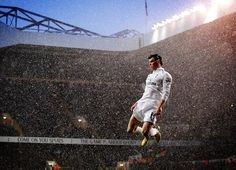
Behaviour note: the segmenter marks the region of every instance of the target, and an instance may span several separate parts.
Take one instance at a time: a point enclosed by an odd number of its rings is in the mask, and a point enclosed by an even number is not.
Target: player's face
[[[158,60],[153,59],[155,58],[150,58],[152,59],[149,59],[149,65],[152,70],[154,70],[158,68]]]

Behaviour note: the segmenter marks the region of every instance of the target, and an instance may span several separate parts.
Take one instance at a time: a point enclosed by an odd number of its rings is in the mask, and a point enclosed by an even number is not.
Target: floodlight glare
[[[223,5],[230,5],[232,2],[232,0],[212,0],[212,3],[220,6]]]
[[[212,6],[209,10],[207,14],[207,16],[205,20],[205,24],[206,23],[210,22],[216,19],[218,15],[218,8],[216,6]]]
[[[171,18],[176,21],[176,20],[180,19],[180,16],[176,15],[175,15]]]
[[[206,11],[206,7],[204,5],[200,4],[198,5],[197,5],[192,9],[195,11],[205,12]]]

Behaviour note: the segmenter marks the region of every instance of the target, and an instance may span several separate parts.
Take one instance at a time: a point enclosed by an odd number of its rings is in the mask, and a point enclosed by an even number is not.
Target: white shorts
[[[149,122],[155,124],[156,122],[156,117],[154,113],[152,113],[156,110],[157,104],[159,102],[155,101],[153,101],[147,100],[149,101],[144,101],[138,102],[136,107],[134,108],[133,113],[134,116],[138,121],[143,122]]]

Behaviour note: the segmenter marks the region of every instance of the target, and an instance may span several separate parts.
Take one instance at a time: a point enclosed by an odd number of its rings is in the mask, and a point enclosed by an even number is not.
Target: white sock
[[[155,128],[151,128],[148,134],[148,135],[153,136],[155,136],[158,132],[159,131]]]
[[[137,126],[136,130],[133,132],[137,133],[135,132],[142,133],[142,128],[139,126]]]
[[[151,128],[148,134],[150,136],[155,136],[158,132],[159,131],[155,128]],[[142,133],[142,128],[139,126],[137,126],[136,130],[133,132],[138,133]]]

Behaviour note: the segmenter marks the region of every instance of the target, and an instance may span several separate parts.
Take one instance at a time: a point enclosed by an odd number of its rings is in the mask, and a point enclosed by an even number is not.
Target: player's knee
[[[135,133],[137,126],[135,126],[129,127],[128,125],[127,132],[130,133]]]

